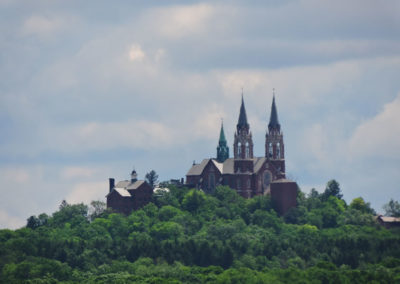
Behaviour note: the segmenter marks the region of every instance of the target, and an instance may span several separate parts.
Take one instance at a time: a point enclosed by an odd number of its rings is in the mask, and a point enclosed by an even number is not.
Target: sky
[[[18,228],[25,225],[28,216],[54,212],[65,198],[70,204],[105,199],[108,189],[108,178],[128,179],[131,171],[135,167],[140,180],[153,168],[159,175],[160,181],[184,177],[193,162],[215,156],[222,117],[226,136],[232,152],[233,137],[239,113],[242,88],[256,156],[263,156],[265,139],[274,88],[279,119],[284,134],[287,177],[297,182],[306,194],[313,187],[322,192],[330,179],[339,181],[345,201],[361,196],[379,212],[390,199],[400,200],[400,1],[346,0],[325,1],[315,0],[227,1],[70,1],[47,0],[23,1],[0,0],[0,228]]]

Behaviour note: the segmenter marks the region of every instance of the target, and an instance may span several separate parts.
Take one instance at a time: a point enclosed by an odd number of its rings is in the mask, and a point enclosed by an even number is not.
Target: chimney
[[[115,185],[115,179],[113,178],[109,178],[109,191],[110,193],[113,189]]]

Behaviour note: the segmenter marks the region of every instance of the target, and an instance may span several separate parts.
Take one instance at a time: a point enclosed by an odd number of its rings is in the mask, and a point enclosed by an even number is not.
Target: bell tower
[[[247,117],[244,103],[243,94],[242,95],[242,100],[240,110],[239,118],[236,130],[234,137],[234,159],[253,159],[253,146],[252,135],[249,129],[249,125],[247,121]]]
[[[266,134],[265,147],[265,157],[271,161],[275,161],[274,163],[280,172],[285,173],[285,160],[284,149],[283,134],[281,131],[281,127],[278,120],[278,115],[275,100],[275,92],[273,98],[271,109],[270,120],[268,125],[268,129]]]

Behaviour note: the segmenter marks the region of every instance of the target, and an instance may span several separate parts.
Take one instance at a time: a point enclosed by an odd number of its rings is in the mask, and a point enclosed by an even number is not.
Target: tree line
[[[375,211],[360,197],[347,204],[343,199],[338,182],[331,180],[322,194],[314,190],[307,195],[298,190],[298,206],[292,209],[284,216],[278,216],[269,196],[261,196],[245,199],[227,186],[218,186],[212,195],[195,189],[181,188],[169,185],[169,192],[159,192],[149,204],[127,216],[114,213],[106,209],[104,202],[94,201],[90,205],[62,203],[57,211],[50,216],[42,214],[28,218],[26,227],[16,230],[0,230],[0,283],[141,283],[351,283],[395,283],[400,281],[400,233],[398,229],[387,230],[377,224],[374,217]],[[396,213],[396,200],[388,208]]]

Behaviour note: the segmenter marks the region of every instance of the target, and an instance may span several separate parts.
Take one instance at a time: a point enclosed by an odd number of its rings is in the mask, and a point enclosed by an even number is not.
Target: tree
[[[196,212],[204,203],[206,199],[205,194],[197,189],[193,189],[187,193],[184,197],[183,201],[182,202],[182,207],[186,210],[190,211],[191,212]]]
[[[158,174],[153,170],[150,171],[150,172],[146,174],[145,178],[148,183],[154,188],[155,186],[158,182]]]
[[[341,194],[341,191],[339,183],[335,180],[334,179],[329,181],[328,182],[326,188],[323,194],[322,195],[322,200],[325,201],[331,196],[334,196],[340,199],[343,197],[343,194]]]
[[[399,202],[392,199],[390,199],[390,201],[382,207],[385,211],[385,215],[387,216],[394,217],[400,217],[400,204]]]
[[[30,216],[27,220],[27,224],[26,226],[27,228],[36,229],[38,226],[39,228],[39,219],[35,216]]]
[[[105,202],[101,201],[97,200],[99,201],[92,201],[90,204],[89,212],[89,216],[90,220],[93,220],[98,217],[103,213],[106,211],[106,206]]]
[[[376,214],[374,209],[372,208],[371,207],[369,202],[366,203],[362,197],[357,197],[359,198],[354,198],[350,204],[350,208],[366,213],[375,215]]]

